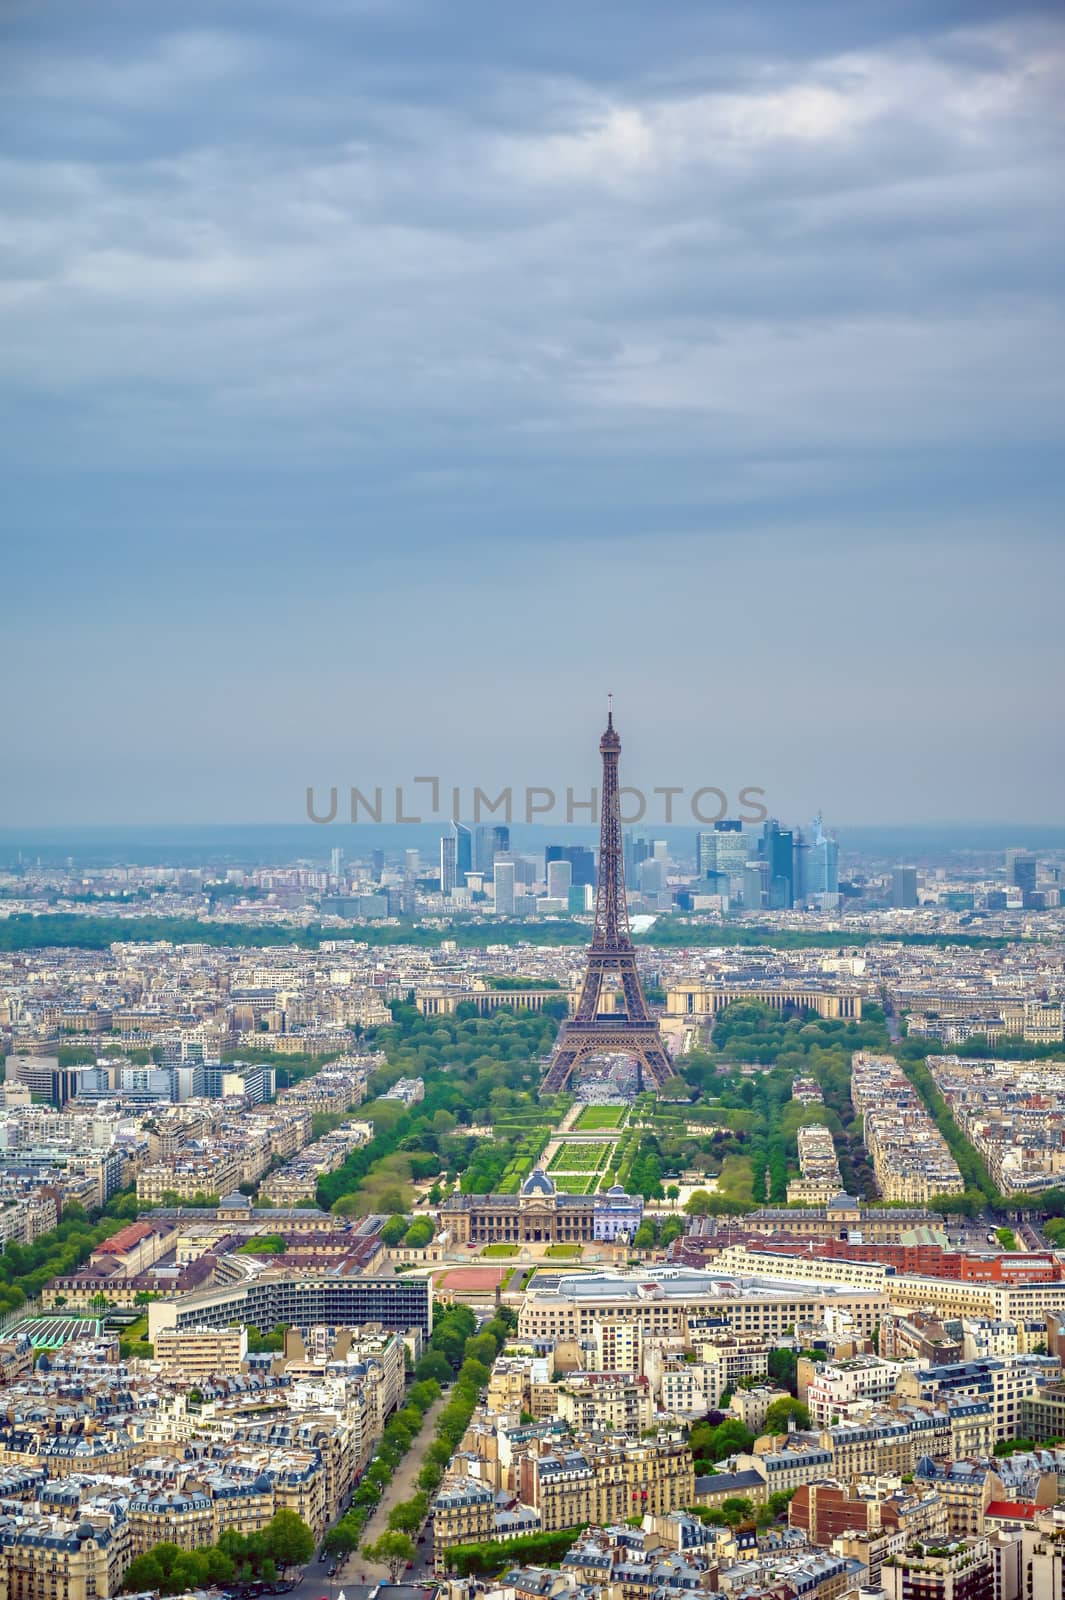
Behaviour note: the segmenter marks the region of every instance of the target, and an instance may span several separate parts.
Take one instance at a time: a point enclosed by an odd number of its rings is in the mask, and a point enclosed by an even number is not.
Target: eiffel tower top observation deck
[[[614,726],[611,701],[607,724],[599,743],[602,765],[600,843],[594,929],[580,997],[574,1017],[562,1026],[541,1093],[559,1093],[583,1058],[602,1053],[623,1053],[636,1057],[642,1081],[645,1074],[659,1088],[672,1073],[662,1045],[658,1022],[649,1014],[639,979],[626,906],[618,776],[621,740]],[[604,1012],[600,1009],[604,984],[616,979],[623,995],[623,1011]]]

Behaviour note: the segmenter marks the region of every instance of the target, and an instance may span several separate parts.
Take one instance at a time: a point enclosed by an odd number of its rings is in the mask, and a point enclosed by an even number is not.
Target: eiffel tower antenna
[[[660,1089],[672,1071],[663,1047],[658,1022],[649,1014],[639,978],[629,924],[625,890],[618,775],[621,740],[613,724],[612,694],[608,694],[608,722],[599,744],[602,761],[601,820],[597,889],[593,935],[580,997],[574,1017],[562,1026],[540,1093],[557,1093],[565,1087],[578,1063],[594,1054],[615,1052],[633,1055],[636,1059],[642,1088],[644,1074]],[[605,982],[620,979],[625,1014],[599,1011]]]

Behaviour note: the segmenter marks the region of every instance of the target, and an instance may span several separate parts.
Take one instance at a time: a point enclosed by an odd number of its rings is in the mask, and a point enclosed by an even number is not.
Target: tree
[[[798,1429],[807,1429],[810,1425],[809,1411],[804,1403],[790,1396],[773,1402],[767,1409],[765,1421],[765,1433],[770,1434],[783,1433],[788,1430],[789,1420],[793,1418]]]
[[[424,1415],[441,1395],[441,1389],[439,1383],[431,1379],[415,1381],[408,1392],[408,1403],[414,1406]]]
[[[416,1547],[410,1536],[397,1530],[388,1530],[372,1543],[363,1547],[364,1554],[369,1561],[386,1567],[393,1585],[397,1582],[400,1574],[409,1562],[413,1561]]]
[[[409,1534],[416,1534],[428,1515],[428,1495],[422,1491],[410,1499],[393,1507],[389,1513],[388,1522],[389,1529]]]
[[[123,1590],[130,1592],[159,1592],[162,1588],[165,1578],[163,1568],[155,1555],[150,1550],[134,1558],[127,1569],[122,1584]]]
[[[754,1436],[739,1419],[730,1418],[714,1426],[709,1422],[697,1422],[690,1430],[689,1441],[697,1472],[705,1471],[706,1467],[724,1459],[732,1454],[749,1450],[754,1441]]]
[[[326,1533],[325,1548],[329,1554],[340,1557],[347,1556],[358,1547],[362,1533],[362,1522],[349,1511]]]
[[[670,1201],[671,1205],[675,1205],[680,1196],[680,1189],[678,1185],[674,1184],[669,1184],[666,1189],[666,1198]]]
[[[470,1358],[464,1361],[459,1374],[459,1383],[468,1384],[477,1390],[487,1384],[490,1376],[490,1367],[474,1359]]]
[[[745,1497],[734,1497],[727,1497],[722,1503],[721,1509],[727,1524],[734,1526],[751,1518],[753,1513],[753,1504],[751,1500]]]
[[[390,1217],[381,1230],[381,1237],[384,1243],[391,1248],[401,1244],[408,1230],[408,1222],[405,1216],[397,1214]]]
[[[713,1198],[709,1191],[702,1189],[696,1189],[691,1194],[683,1209],[690,1216],[704,1216],[710,1214],[713,1206]]]
[[[464,1347],[464,1356],[466,1360],[474,1360],[489,1369],[497,1356],[497,1348],[496,1342],[491,1334],[484,1333],[469,1338]]]
[[[285,1507],[276,1511],[263,1530],[263,1540],[266,1556],[283,1569],[304,1565],[310,1561],[315,1549],[315,1538],[311,1529],[296,1513]]]
[[[453,1376],[452,1367],[446,1356],[440,1350],[427,1350],[420,1358],[415,1367],[415,1377],[419,1380],[433,1379],[441,1384],[451,1383]]]

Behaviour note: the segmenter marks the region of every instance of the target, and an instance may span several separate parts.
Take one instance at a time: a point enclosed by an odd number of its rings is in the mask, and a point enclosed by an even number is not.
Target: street
[[[417,1479],[425,1459],[425,1452],[434,1435],[436,1418],[448,1402],[449,1391],[445,1390],[425,1415],[421,1429],[385,1491],[365,1528],[360,1548],[345,1559],[330,1585],[328,1600],[334,1600],[334,1589],[343,1586],[346,1600],[359,1600],[352,1593],[350,1581],[359,1582],[363,1577],[372,1584],[388,1578],[387,1569],[366,1560],[361,1547],[373,1543],[387,1528],[389,1514],[393,1507],[412,1497],[417,1491]],[[404,1575],[400,1581],[418,1582],[432,1569],[431,1537],[426,1533],[424,1546],[416,1544],[415,1570]],[[299,1600],[319,1600],[328,1593],[325,1588],[315,1594],[301,1595]],[[328,1567],[321,1567],[323,1577]]]

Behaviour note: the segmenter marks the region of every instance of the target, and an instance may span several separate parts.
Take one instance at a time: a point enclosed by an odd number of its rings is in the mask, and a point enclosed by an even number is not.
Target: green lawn
[[[545,1250],[545,1257],[552,1258],[571,1258],[581,1254],[582,1246],[575,1244],[559,1243],[548,1245]]]
[[[581,1144],[563,1141],[550,1162],[549,1169],[552,1174],[556,1171],[593,1173],[607,1165],[613,1142],[597,1141]]]
[[[628,1108],[624,1106],[587,1106],[581,1112],[575,1122],[573,1131],[584,1132],[593,1132],[603,1130],[615,1130],[621,1127],[628,1113]]]
[[[482,1257],[491,1258],[509,1258],[519,1254],[519,1246],[515,1244],[502,1242],[489,1244],[483,1247],[480,1253]]]
[[[584,1174],[564,1174],[552,1173],[552,1180],[559,1192],[574,1195],[583,1195],[594,1191],[599,1181],[598,1174],[593,1173],[590,1177]]]

